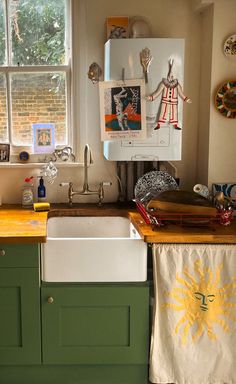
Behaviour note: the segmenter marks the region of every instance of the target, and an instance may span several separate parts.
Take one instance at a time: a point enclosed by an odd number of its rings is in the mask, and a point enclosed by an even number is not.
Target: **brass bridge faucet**
[[[84,181],[82,190],[78,191],[74,190],[73,188],[73,184],[72,182],[66,183],[60,183],[60,186],[69,186],[68,193],[68,201],[70,206],[72,206],[73,202],[73,196],[78,195],[98,195],[98,205],[101,206],[104,198],[104,186],[109,186],[113,184],[110,182],[100,182],[97,190],[91,190],[88,183],[88,169],[89,165],[93,163],[92,157],[91,150],[88,144],[86,144],[84,150]],[[88,160],[89,157],[89,162]]]

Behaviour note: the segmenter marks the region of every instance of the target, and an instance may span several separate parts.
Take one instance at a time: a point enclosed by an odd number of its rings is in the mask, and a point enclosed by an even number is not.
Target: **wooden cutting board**
[[[154,209],[158,209],[167,212],[189,214],[189,215],[212,216],[216,216],[217,211],[214,205],[206,198],[194,192],[185,191],[181,190],[172,190],[170,191],[164,191],[159,194],[147,204],[147,210],[149,211]]]

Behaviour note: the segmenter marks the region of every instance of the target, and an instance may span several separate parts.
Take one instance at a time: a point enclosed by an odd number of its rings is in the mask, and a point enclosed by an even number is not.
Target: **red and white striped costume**
[[[160,113],[158,118],[157,125],[154,129],[159,129],[161,124],[169,123],[173,125],[175,129],[182,129],[178,125],[178,97],[181,97],[182,100],[188,102],[192,102],[188,97],[184,95],[182,88],[177,79],[170,79],[170,80],[163,78],[157,89],[157,90],[147,97],[147,100],[152,101],[156,99],[161,93],[162,95],[161,100]]]

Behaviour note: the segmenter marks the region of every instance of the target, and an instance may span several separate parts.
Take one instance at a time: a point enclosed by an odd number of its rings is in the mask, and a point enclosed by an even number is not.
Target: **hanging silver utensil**
[[[148,74],[150,65],[153,59],[153,55],[152,57],[150,49],[146,47],[147,48],[142,49],[142,51],[140,53],[140,62],[143,69],[145,80],[146,85],[148,82]]]

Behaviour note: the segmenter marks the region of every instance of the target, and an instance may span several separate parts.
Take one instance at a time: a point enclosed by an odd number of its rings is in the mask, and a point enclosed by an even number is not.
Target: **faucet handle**
[[[102,204],[102,202],[104,198],[104,191],[103,187],[106,186],[110,186],[113,184],[110,182],[106,182],[102,181],[104,182],[100,182],[99,187],[99,200],[98,205],[101,206]]]
[[[66,186],[69,187],[68,190],[68,199],[69,205],[72,205],[72,197],[74,193],[73,190],[73,183],[71,182],[62,182],[58,185],[64,187]]]

